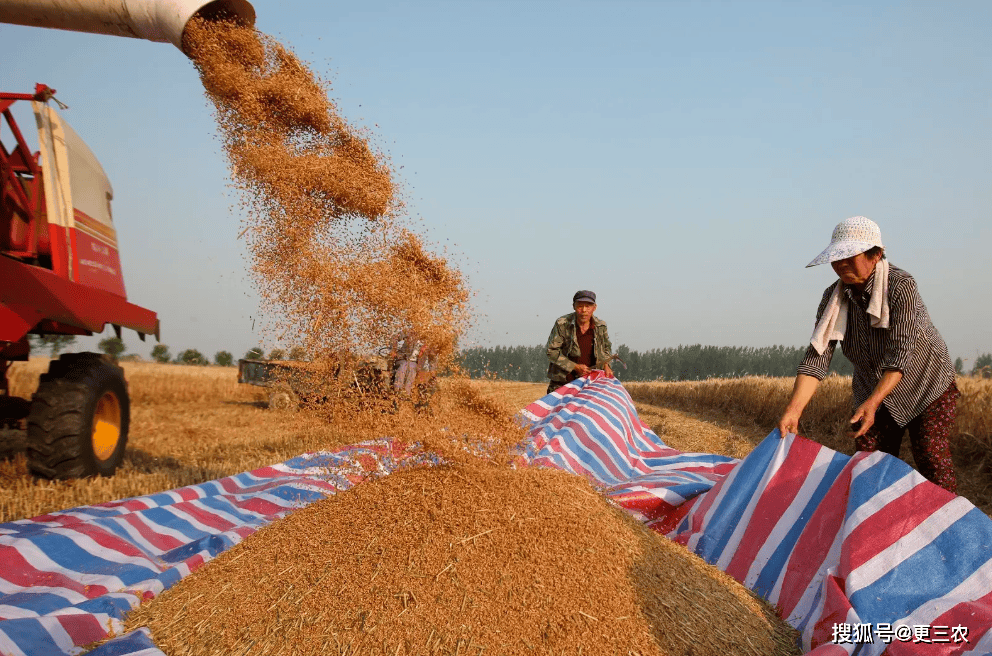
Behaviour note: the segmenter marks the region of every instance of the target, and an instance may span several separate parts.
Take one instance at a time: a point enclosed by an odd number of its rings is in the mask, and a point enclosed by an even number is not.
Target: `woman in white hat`
[[[911,275],[886,261],[878,225],[863,216],[848,218],[835,227],[829,246],[806,267],[830,262],[839,279],[825,290],[816,315],[816,325],[803,362],[799,367],[793,391],[778,426],[782,436],[798,431],[800,417],[827,371],[838,340],[845,355],[854,365],[853,388],[854,406],[851,434],[859,451],[882,451],[898,456],[905,429],[909,429],[913,456],[918,470],[929,480],[955,493],[956,482],[948,439],[955,418],[958,393],[955,383],[955,373],[945,342],[934,327]]]

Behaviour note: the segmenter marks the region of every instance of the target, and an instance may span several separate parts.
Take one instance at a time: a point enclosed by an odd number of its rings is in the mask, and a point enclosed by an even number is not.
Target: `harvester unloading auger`
[[[112,188],[98,160],[50,103],[56,91],[38,83],[33,93],[0,93],[0,133],[8,126],[13,147],[0,144],[0,431],[26,431],[28,463],[31,472],[51,479],[112,474],[123,460],[128,434],[130,402],[122,368],[96,352],[66,354],[51,363],[31,401],[10,396],[7,374],[11,362],[29,359],[29,335],[93,335],[111,324],[119,338],[122,328],[134,329],[143,341],[146,335],[160,336],[157,314],[127,301],[111,212]],[[244,0],[3,0],[0,4],[0,23],[6,23],[139,38],[170,43],[183,50],[183,32],[192,17],[234,19],[247,24],[254,24],[254,8]],[[18,101],[31,101],[38,126],[39,151],[32,154],[9,108]]]

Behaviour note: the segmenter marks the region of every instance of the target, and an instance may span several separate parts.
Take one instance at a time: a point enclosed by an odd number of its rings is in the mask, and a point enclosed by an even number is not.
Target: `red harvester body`
[[[159,335],[157,314],[127,301],[111,212],[112,188],[96,157],[49,103],[55,92],[40,83],[33,94],[0,93],[0,138],[9,127],[12,149],[0,143],[0,426],[27,419],[29,465],[37,474],[62,477],[112,472],[122,457],[128,422],[127,388],[118,367],[94,354],[73,354],[53,363],[29,408],[9,396],[7,373],[10,361],[27,360],[30,349],[28,334],[93,335],[111,323],[119,337],[122,327],[136,330],[143,341],[146,334]],[[38,416],[38,425],[50,444],[35,444],[31,427],[39,394],[44,397],[46,383],[93,385],[93,377],[104,379],[100,395],[90,400],[91,412],[81,428],[92,446],[71,444],[68,450],[88,452],[59,461],[57,439],[47,435],[60,420]],[[39,151],[32,154],[9,108],[17,101],[31,101],[38,127]],[[71,411],[48,408],[57,415],[68,415]]]

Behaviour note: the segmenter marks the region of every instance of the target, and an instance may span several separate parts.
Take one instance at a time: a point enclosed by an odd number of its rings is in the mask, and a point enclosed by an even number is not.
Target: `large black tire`
[[[123,460],[129,428],[129,396],[122,368],[103,356],[92,353],[66,354],[50,364],[48,372],[40,377],[40,384],[33,397],[28,418],[27,455],[30,472],[41,477],[62,479],[112,475]]]

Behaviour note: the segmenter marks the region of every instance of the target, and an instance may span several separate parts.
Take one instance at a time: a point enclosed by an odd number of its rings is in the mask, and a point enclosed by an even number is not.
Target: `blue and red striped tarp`
[[[628,394],[617,380],[595,373],[535,402],[522,413],[533,426],[520,454],[522,463],[560,468],[587,477],[611,499],[656,530],[683,544],[778,605],[790,623],[803,631],[803,649],[818,656],[905,654],[992,654],[992,521],[968,502],[929,483],[902,461],[883,454],[842,455],[802,438],[770,435],[743,461],[706,453],[682,453],[667,446],[638,417]],[[0,524],[0,654],[75,654],[82,646],[122,629],[122,615],[142,600],[155,595],[262,526],[313,501],[409,463],[413,452],[388,438],[331,452],[307,454],[277,465],[173,491]],[[91,653],[97,656],[162,656],[145,630],[115,638]]]
[[[586,476],[603,486],[607,495],[661,533],[681,543],[778,606],[788,622],[803,632],[803,650],[821,656],[992,654],[992,520],[968,501],[929,482],[903,461],[880,452],[845,455],[793,434],[782,440],[776,429],[742,461],[705,454],[680,453],[669,448],[638,419],[626,392],[617,380],[600,375],[580,380],[529,406],[525,411],[535,423],[529,457],[537,464],[559,467]]]

